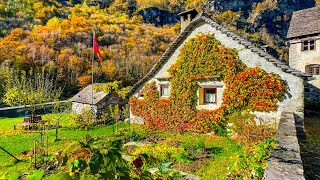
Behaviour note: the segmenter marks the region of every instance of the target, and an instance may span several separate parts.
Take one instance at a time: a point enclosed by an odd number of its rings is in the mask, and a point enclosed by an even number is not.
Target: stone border
[[[300,153],[300,147],[298,141],[298,134],[296,128],[296,124],[295,120],[294,113],[290,112],[282,112],[281,118],[279,126],[277,132],[277,139],[279,142],[279,147],[273,150],[269,159],[267,168],[264,174],[264,179],[269,180],[269,179],[276,180],[284,180],[288,179],[289,180],[293,179],[298,180],[305,180],[303,167],[301,158]]]

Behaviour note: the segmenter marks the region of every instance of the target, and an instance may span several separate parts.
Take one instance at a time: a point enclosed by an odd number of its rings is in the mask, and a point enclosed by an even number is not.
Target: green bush
[[[244,146],[241,151],[237,152],[239,153],[232,157],[235,161],[235,163],[230,167],[229,178],[234,179],[262,179],[262,177],[267,166],[268,159],[272,150],[274,149],[277,143],[274,139],[268,138],[270,139],[266,139],[262,142],[254,146],[248,147]]]

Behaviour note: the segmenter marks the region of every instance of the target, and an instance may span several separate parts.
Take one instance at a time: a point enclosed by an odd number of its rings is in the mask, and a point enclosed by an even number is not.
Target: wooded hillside
[[[94,72],[95,82],[108,82],[120,79],[126,85],[132,85],[146,74],[180,31],[176,16],[181,11],[192,8],[199,10],[206,10],[217,21],[260,45],[268,44],[274,51],[274,55],[280,55],[286,60],[288,56],[285,39],[292,12],[298,10],[315,6],[315,0],[261,0],[197,0],[193,1],[189,0],[73,0],[66,1],[61,0],[0,0],[0,60],[1,68],[7,67],[26,71],[44,68],[56,77],[58,84],[64,87],[63,97],[68,98],[80,89],[91,83],[92,35],[95,30],[97,37],[103,61],[94,61]],[[164,12],[174,16],[162,22],[160,18],[166,16]],[[0,72],[0,82],[5,82],[6,75]],[[158,8],[162,11],[154,11]],[[139,12],[149,9],[143,13]],[[0,86],[0,96],[2,91]],[[166,23],[171,25],[162,25]]]
[[[27,71],[31,68],[36,69],[44,66],[46,70],[55,72],[57,78],[62,86],[65,86],[66,97],[73,90],[84,87],[91,82],[92,35],[94,30],[96,33],[102,57],[102,62],[95,61],[94,70],[95,82],[104,82],[118,80],[123,80],[126,84],[131,84],[142,77],[153,65],[158,58],[164,51],[169,43],[175,38],[179,30],[179,26],[163,27],[156,27],[150,24],[143,23],[141,16],[138,16],[136,12],[130,9],[129,2],[117,0],[108,7],[104,8],[87,5],[85,1],[80,4],[72,4],[68,2],[28,0],[14,0],[5,2],[2,0],[0,10],[2,23],[9,25],[5,28],[2,28],[2,39],[0,39],[0,64],[11,68],[20,69]],[[19,22],[16,24],[11,22]]]

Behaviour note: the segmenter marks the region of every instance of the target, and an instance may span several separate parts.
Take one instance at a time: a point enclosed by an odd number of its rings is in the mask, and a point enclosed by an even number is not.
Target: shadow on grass
[[[223,152],[223,148],[219,147],[214,147],[212,148],[208,148],[208,150],[210,150],[212,154],[217,155],[222,153]]]
[[[30,164],[30,159],[19,159],[19,161],[15,160],[10,160],[6,161],[9,163],[4,164],[3,163],[0,167],[4,167],[8,168],[18,166],[16,165],[26,164],[26,163]],[[29,169],[29,166],[25,167]]]

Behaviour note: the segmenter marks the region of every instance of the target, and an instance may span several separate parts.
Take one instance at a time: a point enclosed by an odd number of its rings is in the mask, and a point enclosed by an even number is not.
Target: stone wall
[[[271,153],[271,157],[269,159],[267,168],[264,175],[264,179],[281,180],[285,179],[292,180],[290,179],[300,180],[305,180],[303,173],[304,173],[303,168],[302,162],[300,154],[300,148],[297,137],[298,133],[296,129],[296,121],[294,113],[288,112],[283,112],[282,115],[277,133],[277,139],[279,142],[279,146]]]
[[[31,106],[29,105],[25,105],[27,106],[22,106],[8,107],[0,108],[0,117],[8,117],[12,118],[31,115]],[[36,109],[36,113],[39,114],[45,114],[52,113],[53,111],[53,106],[57,103],[59,103],[64,104],[69,102],[67,101],[61,101],[59,102],[51,102],[37,105]]]
[[[72,113],[75,114],[80,114],[86,109],[93,109],[93,112],[96,116],[97,112],[97,106],[88,104],[84,104],[76,102],[72,102]]]
[[[307,51],[302,51],[301,49],[302,43],[300,39],[296,40],[291,40],[290,42],[289,55],[289,66],[293,68],[307,73],[306,71],[306,67],[307,65],[318,64],[320,65],[320,36],[316,37],[313,37],[313,39],[317,39],[316,42],[316,48],[315,50]],[[310,81],[309,83],[316,87],[320,88],[320,75],[315,75],[315,80]]]

